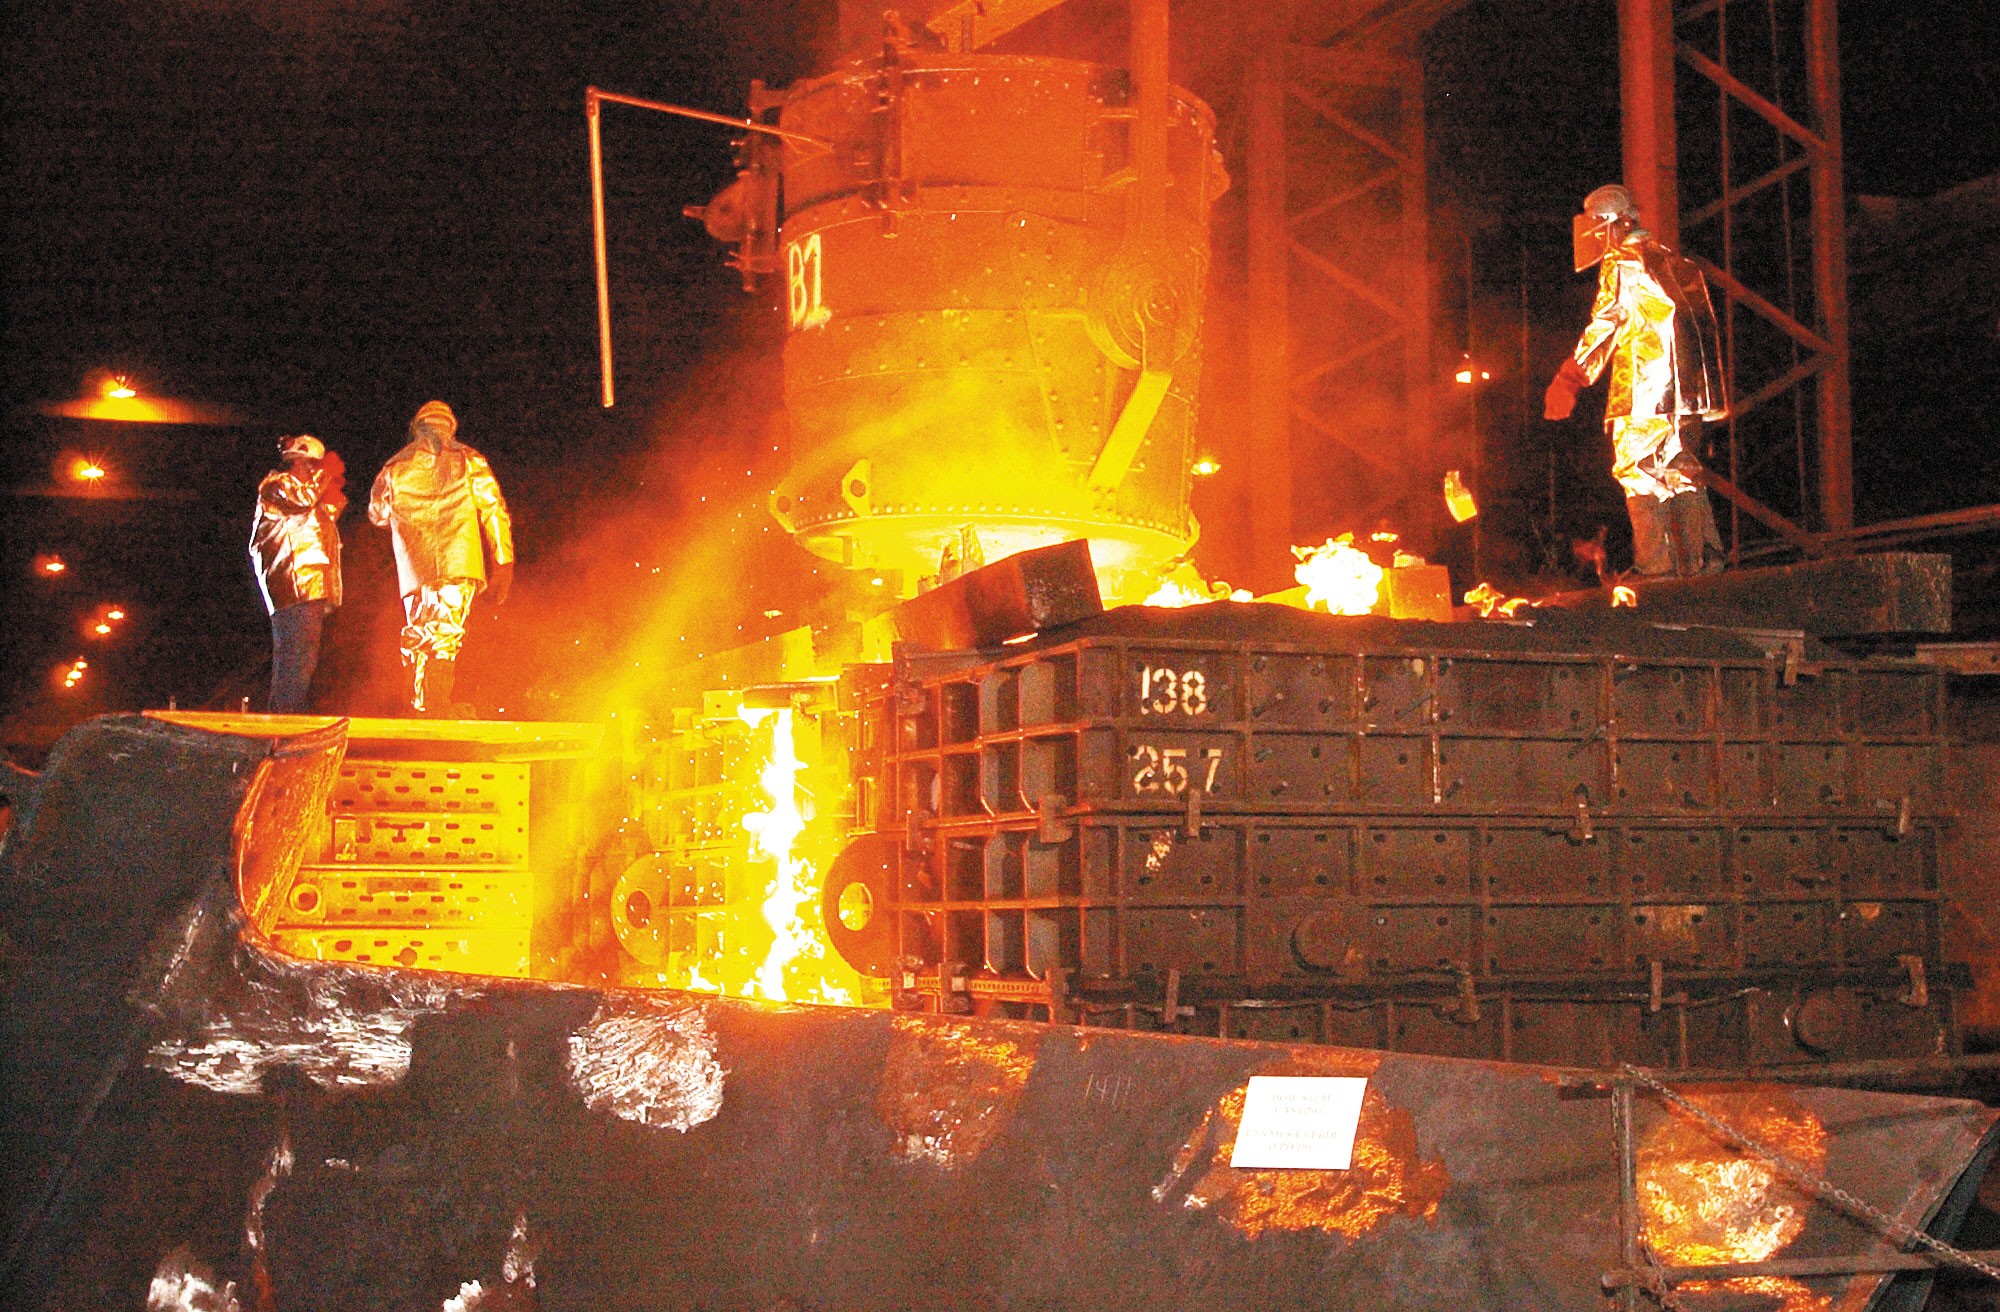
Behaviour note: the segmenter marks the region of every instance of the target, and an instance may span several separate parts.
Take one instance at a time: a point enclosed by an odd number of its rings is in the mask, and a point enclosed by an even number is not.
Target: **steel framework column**
[[[1644,224],[1669,246],[1679,245],[1678,145],[1675,114],[1674,63],[1675,42],[1673,0],[1618,0],[1624,182],[1636,200]]]
[[[1782,546],[1811,554],[1840,549],[1853,520],[1847,281],[1834,0],[1769,0],[1761,6],[1729,0],[1694,0],[1674,16],[1674,57],[1714,87],[1713,111],[1685,116],[1677,123],[1683,138],[1698,138],[1715,170],[1690,179],[1682,249],[1705,268],[1722,317],[1729,377],[1728,460],[1715,462],[1711,486],[1736,507],[1733,550],[1740,555],[1745,516],[1775,535],[1776,541],[1750,545],[1758,553]],[[1802,172],[1810,220],[1797,223],[1794,194]],[[1621,0],[1621,13],[1642,14],[1654,0]]]
[[[1249,482],[1250,559],[1258,568],[1289,560],[1293,517],[1293,480],[1290,432],[1289,257],[1285,124],[1284,34],[1267,28],[1254,34],[1247,74],[1247,354],[1249,397],[1249,455],[1254,473]]]
[[[1824,531],[1839,532],[1854,527],[1849,360],[1848,276],[1844,216],[1844,176],[1839,99],[1839,69],[1835,0],[1807,0],[1806,58],[1814,118],[1823,146],[1810,178],[1814,232],[1813,275],[1824,335],[1829,343],[1828,360],[1818,379],[1820,484],[1820,507]]]
[[[1400,144],[1407,160],[1400,172],[1405,273],[1406,320],[1404,333],[1405,433],[1417,465],[1418,486],[1429,485],[1434,495],[1419,503],[1429,508],[1422,525],[1409,525],[1413,539],[1426,552],[1435,550],[1439,537],[1443,467],[1432,426],[1431,304],[1424,88],[1422,62],[1413,58],[1405,64],[1401,85],[1402,107]]]

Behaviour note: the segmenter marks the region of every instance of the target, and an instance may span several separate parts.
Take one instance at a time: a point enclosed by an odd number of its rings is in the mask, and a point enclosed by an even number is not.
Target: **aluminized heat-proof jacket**
[[[1607,420],[1699,415],[1710,420],[1722,418],[1726,408],[1718,328],[1704,277],[1693,262],[1657,242],[1645,230],[1636,230],[1604,257],[1591,320],[1577,343],[1573,359],[1593,383],[1609,364],[1611,372],[1605,413]]]
[[[372,524],[391,528],[401,594],[405,595],[452,579],[486,582],[488,565],[508,564],[514,559],[510,515],[488,461],[477,450],[455,440],[426,435],[418,437],[387,462],[374,481],[367,513]]]
[[[266,476],[259,487],[248,551],[269,613],[308,601],[323,601],[336,608],[342,600],[341,549],[335,510],[325,502],[324,476],[318,472],[302,476],[279,470]]]

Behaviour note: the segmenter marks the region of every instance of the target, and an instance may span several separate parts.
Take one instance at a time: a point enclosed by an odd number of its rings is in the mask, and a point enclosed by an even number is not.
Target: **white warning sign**
[[[1254,1076],[1249,1079],[1241,1125],[1230,1160],[1231,1167],[1242,1169],[1349,1169],[1367,1079],[1359,1077],[1300,1077]]]

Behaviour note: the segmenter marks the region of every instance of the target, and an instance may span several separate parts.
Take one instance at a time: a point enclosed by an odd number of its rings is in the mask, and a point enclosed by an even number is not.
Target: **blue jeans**
[[[324,600],[311,600],[282,608],[272,613],[273,655],[271,687],[268,708],[273,713],[302,713],[308,709],[311,685],[318,659],[323,624],[329,608]]]

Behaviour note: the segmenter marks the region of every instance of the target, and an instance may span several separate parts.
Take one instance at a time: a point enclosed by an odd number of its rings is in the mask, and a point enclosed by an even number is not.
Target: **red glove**
[[[1544,418],[1553,421],[1566,420],[1573,413],[1579,391],[1589,383],[1582,369],[1573,358],[1566,358],[1545,393]]]
[[[489,601],[496,607],[504,605],[509,595],[513,579],[514,567],[512,562],[494,565],[489,574],[485,591]]]

